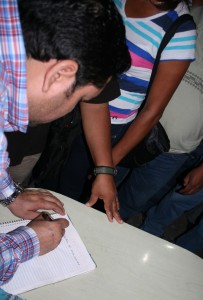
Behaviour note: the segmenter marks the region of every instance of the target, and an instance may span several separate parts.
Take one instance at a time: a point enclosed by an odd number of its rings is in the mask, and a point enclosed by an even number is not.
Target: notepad
[[[69,225],[66,229],[65,234],[57,248],[45,255],[34,258],[21,264],[17,270],[13,278],[7,283],[0,287],[7,292],[16,295],[39,287],[60,281],[94,270],[96,266],[95,263],[87,250],[77,231],[68,216],[65,217],[69,220]],[[26,225],[29,221],[27,220],[21,220],[0,224],[0,233],[6,233],[20,226]],[[52,214],[52,218],[57,218],[62,217],[56,213]]]

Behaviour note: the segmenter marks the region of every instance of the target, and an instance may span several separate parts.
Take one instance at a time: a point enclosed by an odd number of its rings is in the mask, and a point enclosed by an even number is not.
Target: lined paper
[[[96,266],[79,235],[68,216],[65,216],[69,222],[69,226],[66,229],[65,234],[57,248],[45,255],[34,258],[20,265],[12,279],[1,287],[7,292],[16,295],[36,288],[42,286],[60,281],[77,275],[92,271]],[[25,225],[30,221],[27,220],[22,220],[6,223],[0,225],[0,233],[6,233],[11,231],[17,227]],[[63,216],[56,214],[51,214],[52,218],[60,218]]]

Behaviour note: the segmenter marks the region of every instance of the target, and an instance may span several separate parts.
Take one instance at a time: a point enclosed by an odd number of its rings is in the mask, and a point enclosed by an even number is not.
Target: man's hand
[[[198,167],[189,172],[185,177],[183,181],[183,188],[179,190],[179,193],[186,195],[194,194],[195,193],[199,191],[203,186],[203,165],[202,165]]]
[[[45,221],[42,216],[41,213],[39,216],[29,223],[28,224],[27,226],[33,229],[36,233],[38,237],[40,244],[40,254],[38,255],[43,255],[51,251],[56,248],[59,244],[65,232],[65,228],[68,227],[69,224],[67,220],[63,218],[52,220],[54,221]]]
[[[100,174],[98,175],[97,175],[93,183],[92,187],[91,196],[89,200],[86,204],[88,206],[92,206],[96,203],[98,199],[102,199],[104,202],[104,208],[106,212],[108,218],[110,222],[112,222],[114,217],[119,224],[123,223],[123,222],[118,211],[119,209],[119,205],[117,195],[116,188],[113,176],[104,174]]]
[[[23,192],[17,196],[15,200],[8,206],[8,208],[15,216],[26,219],[33,219],[37,217],[37,216],[41,213],[37,211],[40,209],[45,210],[52,210],[59,214],[64,215],[65,211],[64,210],[63,204],[61,201],[48,191],[44,190],[32,190],[28,189]]]

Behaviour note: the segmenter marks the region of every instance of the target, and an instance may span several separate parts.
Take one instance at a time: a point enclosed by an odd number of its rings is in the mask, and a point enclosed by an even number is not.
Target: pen
[[[42,212],[41,214],[44,220],[49,221],[53,221],[53,220],[50,215],[50,214],[46,212]]]

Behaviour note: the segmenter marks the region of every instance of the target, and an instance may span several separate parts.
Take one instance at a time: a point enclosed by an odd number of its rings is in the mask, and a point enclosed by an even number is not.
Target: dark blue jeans
[[[181,183],[184,173],[198,165],[203,158],[203,144],[202,142],[196,150],[189,154],[180,154],[164,153],[160,155],[152,161],[141,167],[133,169],[119,189],[120,212],[122,217],[125,219],[141,212],[145,212],[152,207],[156,205],[165,197],[169,197],[169,193],[171,193],[171,189],[177,190],[176,184]],[[168,213],[168,207],[163,205],[162,212]],[[152,212],[156,208],[152,208]]]
[[[196,193],[191,195],[183,195],[177,192],[181,185],[177,185],[174,189],[164,197],[163,197],[158,205],[152,207],[147,213],[146,218],[144,223],[141,227],[143,230],[155,235],[160,236],[163,234],[168,225],[169,225],[174,221],[180,217],[184,213],[195,207],[203,202],[203,189]]]
[[[200,253],[202,256],[203,250],[203,218],[202,218],[199,223],[199,224],[178,238],[175,243],[176,244],[194,253],[199,255]]]

